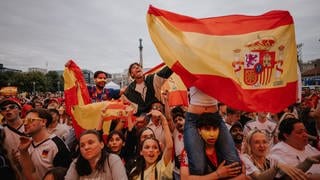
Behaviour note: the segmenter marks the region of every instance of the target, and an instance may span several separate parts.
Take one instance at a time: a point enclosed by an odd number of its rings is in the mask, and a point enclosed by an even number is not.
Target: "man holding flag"
[[[189,157],[189,160],[194,158],[189,165],[191,174],[205,174],[204,164],[206,160],[204,155],[194,156],[204,151],[203,144],[192,145],[201,141],[195,127],[198,115],[205,112],[213,113],[217,111],[215,99],[235,109],[258,112],[278,112],[293,103],[297,100],[297,72],[296,49],[293,20],[289,13],[285,11],[272,11],[259,16],[247,16],[235,15],[198,19],[169,12],[150,6],[147,17],[148,26],[151,37],[161,57],[172,70],[179,75],[186,86],[190,88],[190,105],[186,119],[185,132],[185,145],[188,155],[196,157]],[[225,127],[220,127],[220,133],[217,143],[218,149],[222,152],[217,156],[223,158],[232,157],[229,162],[239,161],[238,155],[234,153],[235,147],[230,135],[225,132]]]
[[[134,81],[130,83],[126,90],[124,94],[128,101],[137,105],[138,109],[136,114],[139,115],[144,112],[145,113],[147,113],[152,103],[159,101],[160,101],[161,93],[161,87],[169,77],[170,77],[173,72],[170,68],[166,66],[158,72],[146,76],[144,75],[143,70],[140,64],[138,63],[132,63],[129,67],[128,73]]]

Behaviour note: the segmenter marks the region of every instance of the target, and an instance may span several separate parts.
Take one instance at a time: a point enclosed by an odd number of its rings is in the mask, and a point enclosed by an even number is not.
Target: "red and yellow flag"
[[[188,102],[189,102],[188,98],[188,94],[187,89],[183,83],[180,77],[175,73],[173,73],[166,81],[162,86],[161,89],[162,92],[168,91],[168,104],[170,107],[177,106],[188,106]],[[165,67],[165,63],[162,63],[158,65],[145,72],[145,76],[149,74],[155,73],[159,71],[164,67]]]
[[[65,67],[63,76],[64,78],[64,91],[65,97],[66,111],[71,117],[76,136],[79,137],[80,133],[86,128],[81,126],[76,119],[73,113],[73,107],[79,105],[83,105],[88,104],[91,102],[87,87],[81,70],[73,60],[69,60]]]
[[[291,104],[295,103],[297,99],[297,57],[294,26],[293,20],[288,11],[271,11],[262,15],[256,16],[234,15],[199,19],[191,17],[180,15],[150,6],[147,15],[147,21],[150,35],[161,57],[165,62],[174,72],[178,74],[187,87],[194,86],[213,97],[233,108],[248,111],[256,111],[279,112]]]
[[[107,106],[107,102],[95,103],[91,103],[91,101],[87,87],[81,70],[74,61],[70,60],[67,64],[65,68],[63,76],[64,78],[64,88],[66,108],[66,112],[71,116],[74,129],[75,129],[75,133],[77,137],[86,129],[95,129],[101,116],[102,109],[103,109]],[[108,134],[110,126],[111,120],[103,124],[104,133]]]

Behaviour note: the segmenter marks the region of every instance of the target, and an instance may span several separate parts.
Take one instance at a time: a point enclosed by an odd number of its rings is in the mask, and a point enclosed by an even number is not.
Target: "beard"
[[[105,83],[101,84],[103,83],[97,83],[96,86],[98,89],[103,89],[105,85]]]
[[[31,132],[26,132],[26,134],[30,137],[31,137],[41,131],[41,128],[37,128],[39,129],[36,129]]]

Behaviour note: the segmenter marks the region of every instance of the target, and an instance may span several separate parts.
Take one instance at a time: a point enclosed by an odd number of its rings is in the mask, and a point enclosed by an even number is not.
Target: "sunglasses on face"
[[[43,120],[40,118],[27,118],[23,119],[24,124],[29,124],[33,122],[39,120]]]
[[[15,109],[17,108],[17,106],[12,104],[13,105],[4,106],[6,107],[1,107],[1,111],[3,111]]]
[[[157,106],[155,105],[151,107],[153,108],[151,109],[155,110],[159,110],[160,111],[161,110],[161,106]]]

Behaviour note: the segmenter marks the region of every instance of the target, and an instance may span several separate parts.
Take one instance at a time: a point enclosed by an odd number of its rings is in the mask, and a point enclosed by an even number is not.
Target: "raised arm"
[[[166,118],[160,111],[156,110],[151,110],[147,115],[155,116],[156,117],[160,118],[163,129],[164,129],[165,139],[166,148],[163,155],[164,157],[164,162],[166,166],[171,160],[172,162],[173,156],[173,142],[171,132],[169,128],[167,119]]]

